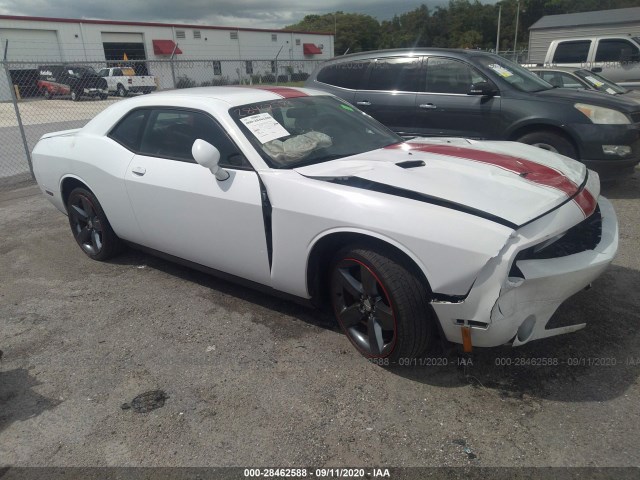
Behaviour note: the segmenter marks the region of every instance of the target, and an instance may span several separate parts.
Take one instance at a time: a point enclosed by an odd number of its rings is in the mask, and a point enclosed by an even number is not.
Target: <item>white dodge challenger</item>
[[[618,223],[611,203],[601,196],[598,176],[574,160],[520,143],[425,138],[403,139],[349,104],[325,93],[295,88],[212,87],[164,92],[119,102],[106,109],[83,128],[44,135],[33,150],[33,166],[39,186],[50,201],[68,217],[72,232],[81,249],[94,260],[106,260],[118,252],[125,243],[206,271],[320,305],[329,305],[350,341],[364,356],[395,361],[425,354],[439,335],[468,349],[526,342],[580,329],[584,324],[553,328],[547,325],[558,305],[596,279],[614,258],[618,243]]]

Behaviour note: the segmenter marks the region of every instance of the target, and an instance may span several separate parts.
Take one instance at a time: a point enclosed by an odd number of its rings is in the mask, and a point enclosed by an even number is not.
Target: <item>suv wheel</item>
[[[517,139],[518,142],[527,144],[572,158],[577,159],[577,154],[576,149],[568,139],[556,133],[548,131],[539,131],[527,134]]]

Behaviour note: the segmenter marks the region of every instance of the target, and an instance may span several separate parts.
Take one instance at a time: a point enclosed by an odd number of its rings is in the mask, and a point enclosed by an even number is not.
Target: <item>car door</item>
[[[623,83],[626,81],[634,81],[640,78],[640,52],[637,46],[628,40],[621,38],[609,38],[607,39],[599,39],[597,43],[595,57],[593,65],[594,71],[602,74],[603,76],[616,83]]]
[[[430,56],[426,61],[426,79],[424,91],[417,93],[415,103],[415,129],[417,134],[433,136],[460,136],[470,138],[499,138],[501,133],[501,100],[499,95],[490,97],[468,94],[471,84],[491,81],[474,67],[462,60],[439,56]]]
[[[208,115],[201,111],[170,108],[154,108],[149,110],[148,117],[136,152],[125,175],[125,181],[131,205],[142,233],[141,243],[147,247],[224,272],[264,284],[270,284],[270,272],[263,214],[260,182],[258,176],[220,126]],[[221,154],[220,164],[230,172],[230,178],[219,182],[210,171],[196,163],[191,154],[192,143],[199,137],[217,147]]]
[[[421,87],[421,66],[422,58],[418,56],[379,58],[371,63],[363,87],[357,91],[355,98],[356,106],[397,133],[404,134],[411,134],[414,130],[414,113],[416,93]]]

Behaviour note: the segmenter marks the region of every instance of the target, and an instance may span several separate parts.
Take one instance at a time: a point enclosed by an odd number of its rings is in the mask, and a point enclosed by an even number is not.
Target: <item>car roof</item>
[[[153,99],[157,99],[169,97],[180,98],[198,98],[223,101],[231,106],[235,106],[264,101],[308,96],[329,95],[325,92],[304,88],[295,87],[265,86],[220,86],[216,87],[200,87],[181,89],[166,90],[154,93],[148,96],[138,97],[142,100],[150,100],[144,104],[153,103]]]
[[[411,48],[404,48],[388,49],[356,53],[335,57],[327,62],[338,62],[348,60],[375,58],[382,56],[392,56],[412,54],[430,54],[428,53],[452,54],[462,56],[470,56],[482,54],[487,54],[488,52],[478,50],[464,49],[436,48],[426,47],[415,47]]]

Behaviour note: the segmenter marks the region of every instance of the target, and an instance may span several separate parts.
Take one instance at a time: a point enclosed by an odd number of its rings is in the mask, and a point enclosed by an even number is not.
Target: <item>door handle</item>
[[[426,104],[421,104],[420,103],[419,108],[424,109],[435,109],[438,107],[432,103],[428,103]]]
[[[356,105],[365,106],[370,106],[371,104],[371,102],[367,101],[360,101],[356,103],[358,104]]]
[[[138,176],[142,176],[146,173],[146,169],[145,168],[140,166],[137,166],[132,169],[132,173]]]

